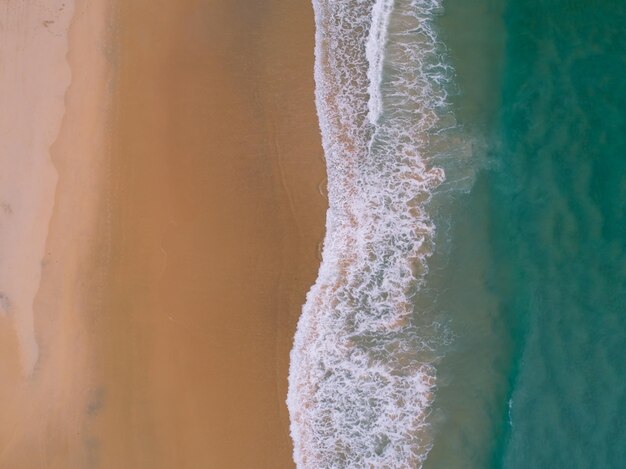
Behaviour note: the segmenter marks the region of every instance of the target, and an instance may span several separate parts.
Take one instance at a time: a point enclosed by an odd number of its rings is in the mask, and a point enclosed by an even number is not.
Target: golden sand
[[[0,316],[0,415],[0,467],[203,468],[293,468],[285,402],[289,351],[301,305],[317,270],[325,204],[319,189],[325,175],[313,100],[313,19],[309,1],[206,0],[97,2],[77,1],[68,38],[71,82],[65,97],[63,124],[51,152],[58,179],[35,306],[34,325],[40,356],[32,374],[24,374],[19,361],[19,340],[11,316]]]

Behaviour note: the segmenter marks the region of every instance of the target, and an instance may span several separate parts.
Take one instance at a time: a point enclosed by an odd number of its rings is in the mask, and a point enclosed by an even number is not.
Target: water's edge
[[[446,329],[436,311],[417,300],[427,291],[428,258],[434,253],[436,232],[430,211],[444,211],[449,192],[469,187],[473,178],[468,150],[447,103],[453,75],[433,23],[443,10],[439,0],[407,0],[347,1],[314,0],[316,27],[316,101],[327,167],[329,206],[323,252],[318,278],[308,295],[298,326],[291,355],[288,399],[295,460],[298,467],[417,467],[423,463],[432,445],[429,417],[436,387],[436,363],[447,341]],[[466,155],[462,164],[457,164],[459,150]],[[432,198],[438,186],[443,196]],[[444,169],[451,174],[444,185]]]

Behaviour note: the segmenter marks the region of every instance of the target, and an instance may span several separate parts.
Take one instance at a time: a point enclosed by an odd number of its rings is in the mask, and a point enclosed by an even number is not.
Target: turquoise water
[[[574,0],[313,0],[316,23],[316,101],[328,176],[329,211],[319,276],[308,294],[297,328],[290,363],[288,404],[296,465],[303,468],[626,468],[626,123],[626,2]]]
[[[436,309],[449,317],[454,339],[437,366],[438,388],[432,416],[435,442],[424,467],[569,468],[626,468],[626,164],[626,2],[578,0],[449,0],[439,24],[457,74],[459,93],[452,97],[458,121],[476,138],[475,155],[482,163],[471,192],[455,196],[451,213],[441,214],[436,222],[444,250],[433,257],[430,281],[436,291]]]

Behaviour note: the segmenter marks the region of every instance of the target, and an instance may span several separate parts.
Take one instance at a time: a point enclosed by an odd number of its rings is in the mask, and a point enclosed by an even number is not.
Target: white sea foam
[[[439,0],[314,0],[316,24],[316,101],[327,165],[329,206],[322,262],[316,282],[309,293],[298,326],[291,355],[288,401],[295,460],[299,468],[398,468],[421,466],[431,446],[427,418],[435,386],[435,370],[432,363],[432,337],[426,338],[411,299],[424,284],[428,258],[433,250],[434,227],[426,208],[434,190],[444,179],[443,170],[432,166],[430,135],[438,129],[440,115],[446,104],[445,84],[451,74],[441,56],[431,21],[441,8]]]
[[[372,17],[366,49],[366,56],[369,63],[368,73],[369,85],[369,118],[372,124],[375,124],[382,112],[383,103],[382,102],[381,89],[383,71],[384,53],[387,40],[387,34],[389,26],[389,20],[394,4],[394,0],[378,0],[374,5],[372,11]]]

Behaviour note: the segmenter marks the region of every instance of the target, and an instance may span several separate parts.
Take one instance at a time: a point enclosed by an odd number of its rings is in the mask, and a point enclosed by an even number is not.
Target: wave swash
[[[295,460],[298,468],[390,468],[421,467],[431,446],[427,419],[435,388],[435,370],[432,363],[432,343],[420,335],[419,312],[413,307],[413,298],[424,285],[428,258],[434,250],[434,226],[426,210],[434,189],[445,179],[443,170],[434,166],[431,136],[442,127],[440,116],[446,111],[446,86],[452,76],[433,28],[433,20],[441,11],[441,0],[314,0],[316,27],[316,101],[327,165],[329,206],[322,261],[318,278],[307,297],[295,336],[291,358],[288,399]]]

